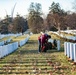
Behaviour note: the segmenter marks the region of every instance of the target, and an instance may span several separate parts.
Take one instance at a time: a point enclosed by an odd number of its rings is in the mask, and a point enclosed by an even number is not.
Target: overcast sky
[[[0,0],[0,18],[4,18],[6,14],[11,15],[11,12],[15,4],[16,4],[14,12],[14,16],[16,16],[17,13],[21,15],[22,16],[29,14],[28,13],[28,9],[31,3],[32,2],[36,3],[40,3],[42,6],[42,12],[46,14],[48,13],[49,9],[49,8],[51,5],[51,4],[53,1],[57,3],[58,2],[60,4],[61,8],[65,10],[66,11],[70,10],[71,12],[72,10],[72,8],[73,4],[71,4],[75,1],[73,0]]]

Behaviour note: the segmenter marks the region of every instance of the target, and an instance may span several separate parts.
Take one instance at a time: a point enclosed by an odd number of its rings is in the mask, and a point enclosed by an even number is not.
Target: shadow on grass
[[[25,50],[23,51],[22,51],[19,53],[24,55],[25,54],[38,54],[38,50]],[[63,50],[57,51],[59,50],[55,50],[51,49],[53,50],[47,50],[47,52],[41,52],[44,53],[52,53],[61,52],[65,52]]]
[[[47,53],[51,53],[58,52],[64,52],[64,48],[61,48],[59,51],[56,49],[47,50]]]
[[[36,50],[24,50],[26,51],[21,51],[20,54],[31,54],[35,53],[35,54],[39,52]]]
[[[18,50],[13,53],[14,54],[19,54],[23,55],[28,54],[38,54],[38,50],[37,49],[33,49],[32,51],[32,49],[30,50],[26,49],[28,50],[19,50],[18,52]],[[64,50],[62,49],[59,51],[55,49],[50,49],[52,50],[47,50],[46,54],[47,53],[53,53],[60,52],[64,52]],[[44,53],[46,52],[41,52]]]
[[[26,44],[28,45],[33,44],[37,44],[39,42],[35,41],[31,40],[32,41],[28,41]]]
[[[28,43],[32,42],[32,43],[36,42],[37,44],[37,40],[32,40],[28,41]]]

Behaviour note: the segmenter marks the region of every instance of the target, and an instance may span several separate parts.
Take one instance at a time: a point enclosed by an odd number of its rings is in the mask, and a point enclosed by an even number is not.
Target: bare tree
[[[16,2],[11,12],[11,17],[13,21],[13,16],[15,8],[17,3]]]
[[[76,0],[74,0],[73,4],[72,2],[73,8],[75,11],[76,13]]]

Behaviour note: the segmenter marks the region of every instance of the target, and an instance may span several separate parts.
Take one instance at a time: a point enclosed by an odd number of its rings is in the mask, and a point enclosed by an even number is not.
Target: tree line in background
[[[21,16],[17,14],[17,15],[14,19],[13,17],[13,21],[12,18],[7,15],[6,15],[5,19],[3,19],[0,23],[0,33],[3,34],[14,33],[18,33],[22,32],[22,33],[26,31],[28,28],[27,20],[22,17]]]
[[[40,33],[38,32],[48,30],[49,32],[49,30],[53,31],[62,30],[66,30],[68,26],[70,29],[76,29],[76,15],[75,11],[74,13],[68,12],[70,11],[66,12],[62,9],[61,8],[59,3],[57,3],[53,2],[49,8],[49,12],[46,17],[43,16],[41,4],[39,3],[33,3],[33,1],[30,5],[29,9],[28,12],[29,10],[28,17],[26,19],[22,17],[18,14],[17,15],[17,16],[13,18],[7,15],[6,15],[5,19],[1,20],[0,23],[0,33],[6,34],[7,33],[18,33],[22,32],[22,33],[26,31],[28,29],[34,33]],[[74,9],[76,9],[75,7],[74,5]]]

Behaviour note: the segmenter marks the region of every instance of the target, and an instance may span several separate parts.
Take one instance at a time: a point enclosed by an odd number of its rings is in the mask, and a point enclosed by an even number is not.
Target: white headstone
[[[57,40],[57,49],[59,52],[60,48],[60,40]]]
[[[74,61],[76,64],[76,44],[74,44]]]

